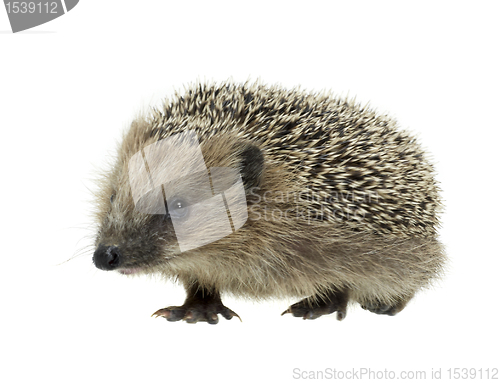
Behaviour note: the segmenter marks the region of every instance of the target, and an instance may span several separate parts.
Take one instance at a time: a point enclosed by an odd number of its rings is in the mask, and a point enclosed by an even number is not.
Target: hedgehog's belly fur
[[[369,301],[395,302],[402,297],[411,297],[419,290],[428,286],[442,274],[444,263],[444,252],[440,242],[432,238],[391,238],[365,233],[350,234],[343,238],[320,237],[327,234],[327,229],[323,232],[319,230],[309,233],[297,232],[296,238],[309,237],[303,242],[286,243],[284,239],[277,238],[273,241],[268,241],[265,247],[256,246],[238,251],[238,244],[228,242],[227,251],[222,254],[219,248],[214,249],[209,245],[170,260],[161,272],[167,277],[176,278],[186,284],[196,281],[202,288],[215,290],[237,296],[255,299],[280,298],[301,298],[321,295],[331,290],[349,290],[351,300],[361,303]]]

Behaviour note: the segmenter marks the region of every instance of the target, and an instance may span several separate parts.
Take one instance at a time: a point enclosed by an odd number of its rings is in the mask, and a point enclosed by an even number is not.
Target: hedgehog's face
[[[253,144],[239,142],[232,139],[225,143],[219,138],[215,141],[206,140],[195,148],[186,140],[162,147],[150,145],[127,161],[121,161],[112,174],[107,192],[103,191],[100,206],[103,212],[100,216],[100,227],[96,242],[96,249],[93,259],[96,266],[104,270],[116,270],[124,274],[156,271],[163,265],[195,248],[214,242],[231,232],[231,225],[227,219],[227,207],[230,211],[234,230],[239,216],[241,224],[245,223],[247,207],[244,191],[259,182],[264,160],[260,150]],[[224,219],[228,222],[224,228]]]

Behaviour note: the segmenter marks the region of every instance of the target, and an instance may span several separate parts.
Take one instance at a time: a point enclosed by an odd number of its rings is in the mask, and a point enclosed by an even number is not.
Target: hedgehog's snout
[[[122,256],[117,246],[108,246],[100,244],[96,250],[93,256],[93,261],[96,267],[103,270],[114,270],[120,265],[122,260]]]

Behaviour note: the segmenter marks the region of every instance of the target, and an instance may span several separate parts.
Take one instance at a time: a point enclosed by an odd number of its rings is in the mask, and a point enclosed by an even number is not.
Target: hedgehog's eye
[[[114,203],[113,202],[115,198],[115,193],[113,193],[112,195],[111,193],[110,199],[110,203]]]
[[[179,219],[183,218],[187,216],[189,212],[189,208],[184,200],[180,198],[177,198],[171,201],[168,205],[168,214],[171,218],[175,219]]]

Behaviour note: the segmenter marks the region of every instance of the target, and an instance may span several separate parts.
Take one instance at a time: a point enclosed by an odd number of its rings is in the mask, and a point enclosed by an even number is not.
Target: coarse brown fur
[[[167,101],[162,108],[136,120],[123,138],[114,167],[101,179],[96,216],[99,228],[95,245],[117,246],[122,258],[119,269],[145,274],[158,273],[181,282],[190,290],[230,294],[254,299],[304,297],[311,308],[333,300],[336,291],[340,302],[358,302],[365,308],[378,313],[396,314],[418,290],[426,287],[442,273],[445,257],[442,245],[437,238],[438,218],[441,204],[432,166],[413,137],[396,126],[394,120],[352,102],[326,94],[316,94],[261,85],[224,83],[220,85],[197,85]],[[147,146],[188,129],[196,131],[207,168],[230,167],[240,170],[245,185],[248,207],[248,220],[239,230],[215,242],[180,253],[171,224],[160,216],[136,212],[132,196],[127,164],[133,155]],[[165,198],[170,193],[181,193],[187,200],[197,192],[184,185],[164,188]],[[308,316],[292,306],[288,312],[312,319],[324,313],[342,310],[332,304],[329,310]],[[189,155],[170,165],[173,172],[179,166],[191,167]],[[200,226],[198,235],[203,236],[205,229]]]

